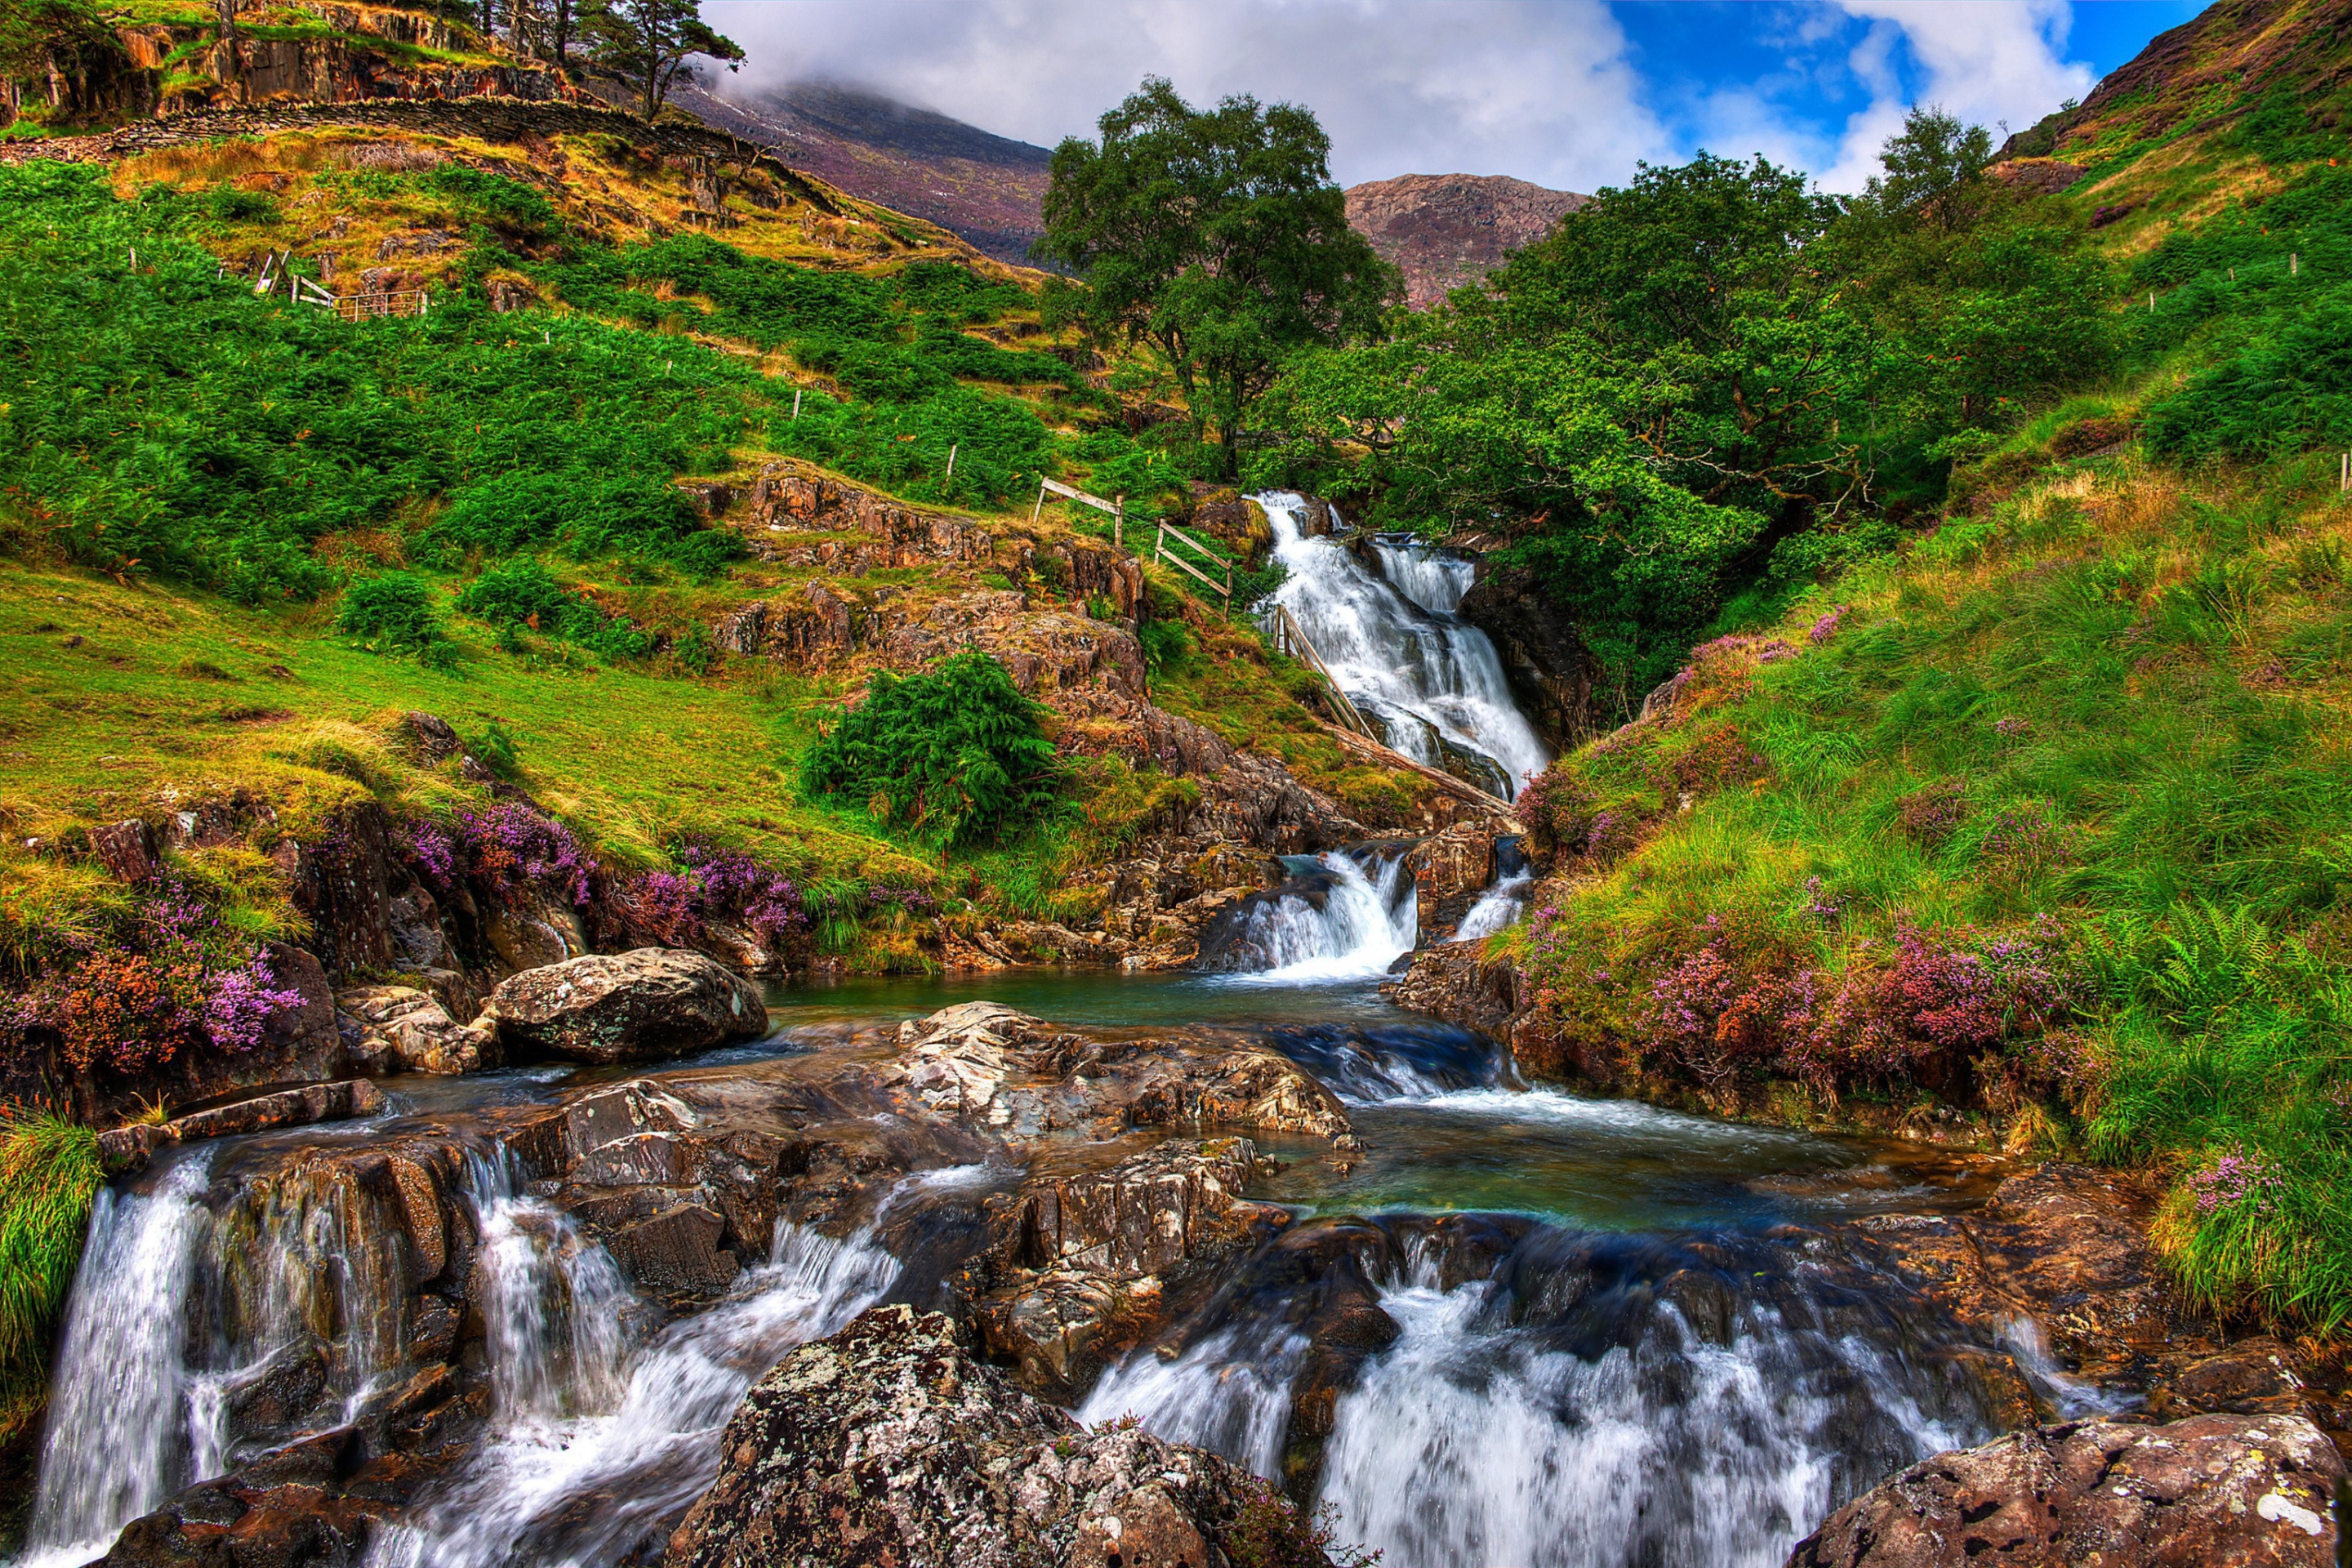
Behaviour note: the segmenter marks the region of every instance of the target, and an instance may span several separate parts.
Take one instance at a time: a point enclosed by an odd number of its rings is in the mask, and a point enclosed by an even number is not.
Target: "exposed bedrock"
[[[2297,1417],[2208,1415],[2158,1426],[2090,1420],[2015,1432],[1977,1447],[1937,1456],[1899,1474],[1841,1509],[1794,1551],[1788,1568],[1982,1568],[1989,1564],[2075,1568],[2329,1568],[2337,1562],[2331,1503],[2345,1467],[2334,1447],[2312,1423]]]
[[[1536,731],[1552,746],[1565,748],[1591,731],[1597,724],[1595,704],[1608,695],[1595,692],[1596,668],[1575,623],[1527,568],[1499,566],[1482,561],[1476,580],[1455,609],[1460,617],[1486,633],[1498,651],[1515,696]]]
[[[721,1474],[669,1539],[667,1561],[682,1568],[735,1568],[745,1563],[1007,1568],[1206,1568],[1249,1542],[1251,1561],[1302,1563],[1324,1560],[1294,1523],[1265,1509],[1263,1486],[1236,1466],[1200,1449],[1166,1443],[1134,1426],[1089,1430],[971,1356],[949,1319],[898,1306],[873,1309],[835,1337],[796,1349],[741,1403],[724,1434]]]

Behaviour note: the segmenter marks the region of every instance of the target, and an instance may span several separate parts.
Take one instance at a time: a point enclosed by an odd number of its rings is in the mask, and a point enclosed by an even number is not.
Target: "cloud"
[[[1838,0],[1845,13],[1873,23],[1850,56],[1851,69],[1872,91],[1871,102],[1847,119],[1835,159],[1817,173],[1822,184],[1833,190],[1856,191],[1877,167],[1877,149],[1899,126],[1910,103],[1937,103],[1966,122],[2022,129],[2069,99],[2085,96],[2096,79],[2087,65],[2063,58],[2073,13],[2064,0],[1978,0],[1960,5],[1936,0]],[[1907,90],[1902,66],[1913,67]]]
[[[803,79],[856,82],[1003,134],[1047,145],[1093,130],[1094,118],[1150,75],[1165,75],[1195,103],[1241,92],[1315,110],[1333,140],[1333,173],[1344,184],[1412,172],[1502,174],[1581,191],[1626,180],[1636,160],[1679,161],[1702,145],[1731,156],[1757,153],[1814,174],[1833,190],[1858,190],[1911,102],[1936,101],[1968,120],[2022,126],[2093,84],[2088,68],[2063,58],[2072,11],[2063,0],[1810,0],[1799,5],[1719,6],[1695,13],[1696,37],[1645,67],[1602,0],[706,0],[705,15],[750,50],[751,64],[726,91]]]
[[[1095,117],[1153,74],[1168,76],[1195,103],[1242,92],[1312,108],[1332,137],[1334,173],[1344,184],[1408,173],[1504,173],[1583,191],[1623,178],[1636,158],[1673,155],[1673,143],[1641,100],[1642,81],[1626,61],[1623,33],[1601,0],[1528,4],[1514,0],[974,0],[953,7],[929,0],[811,0],[792,4],[709,0],[704,14],[751,53],[744,84],[823,78],[858,82],[1009,136],[1049,145],[1068,134],[1091,134]]]

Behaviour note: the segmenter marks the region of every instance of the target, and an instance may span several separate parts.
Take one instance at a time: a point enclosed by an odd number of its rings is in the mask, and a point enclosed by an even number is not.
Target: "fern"
[[[903,826],[919,838],[945,846],[980,842],[994,837],[1008,823],[1050,805],[1060,773],[1055,751],[1038,725],[1044,708],[1019,691],[998,659],[968,649],[914,677],[874,676],[865,702],[811,749],[803,760],[802,779],[806,793],[863,806],[877,821]]]

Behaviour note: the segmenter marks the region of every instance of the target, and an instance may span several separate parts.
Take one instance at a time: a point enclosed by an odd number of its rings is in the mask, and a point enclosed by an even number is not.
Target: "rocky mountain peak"
[[[1356,185],[1346,190],[1348,219],[1382,256],[1404,271],[1410,302],[1417,309],[1441,300],[1447,290],[1478,280],[1500,263],[1508,253],[1540,237],[1563,217],[1591,199],[1583,195],[1548,188],[1507,175],[1410,174]]]

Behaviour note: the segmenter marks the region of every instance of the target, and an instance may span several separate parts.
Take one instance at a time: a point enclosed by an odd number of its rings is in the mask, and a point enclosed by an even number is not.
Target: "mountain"
[[[911,106],[861,88],[829,82],[802,82],[721,96],[695,87],[678,89],[672,100],[712,125],[773,149],[784,163],[811,172],[850,194],[933,222],[999,260],[1027,266],[1029,246],[1041,231],[1040,212],[1051,153],[1045,148],[991,133],[942,114]]]
[[[1510,252],[1539,237],[1590,197],[1544,187],[1507,176],[1410,174],[1351,186],[1346,193],[1349,221],[1387,258],[1405,272],[1410,302],[1417,308],[1437,302],[1449,289],[1480,279]]]

